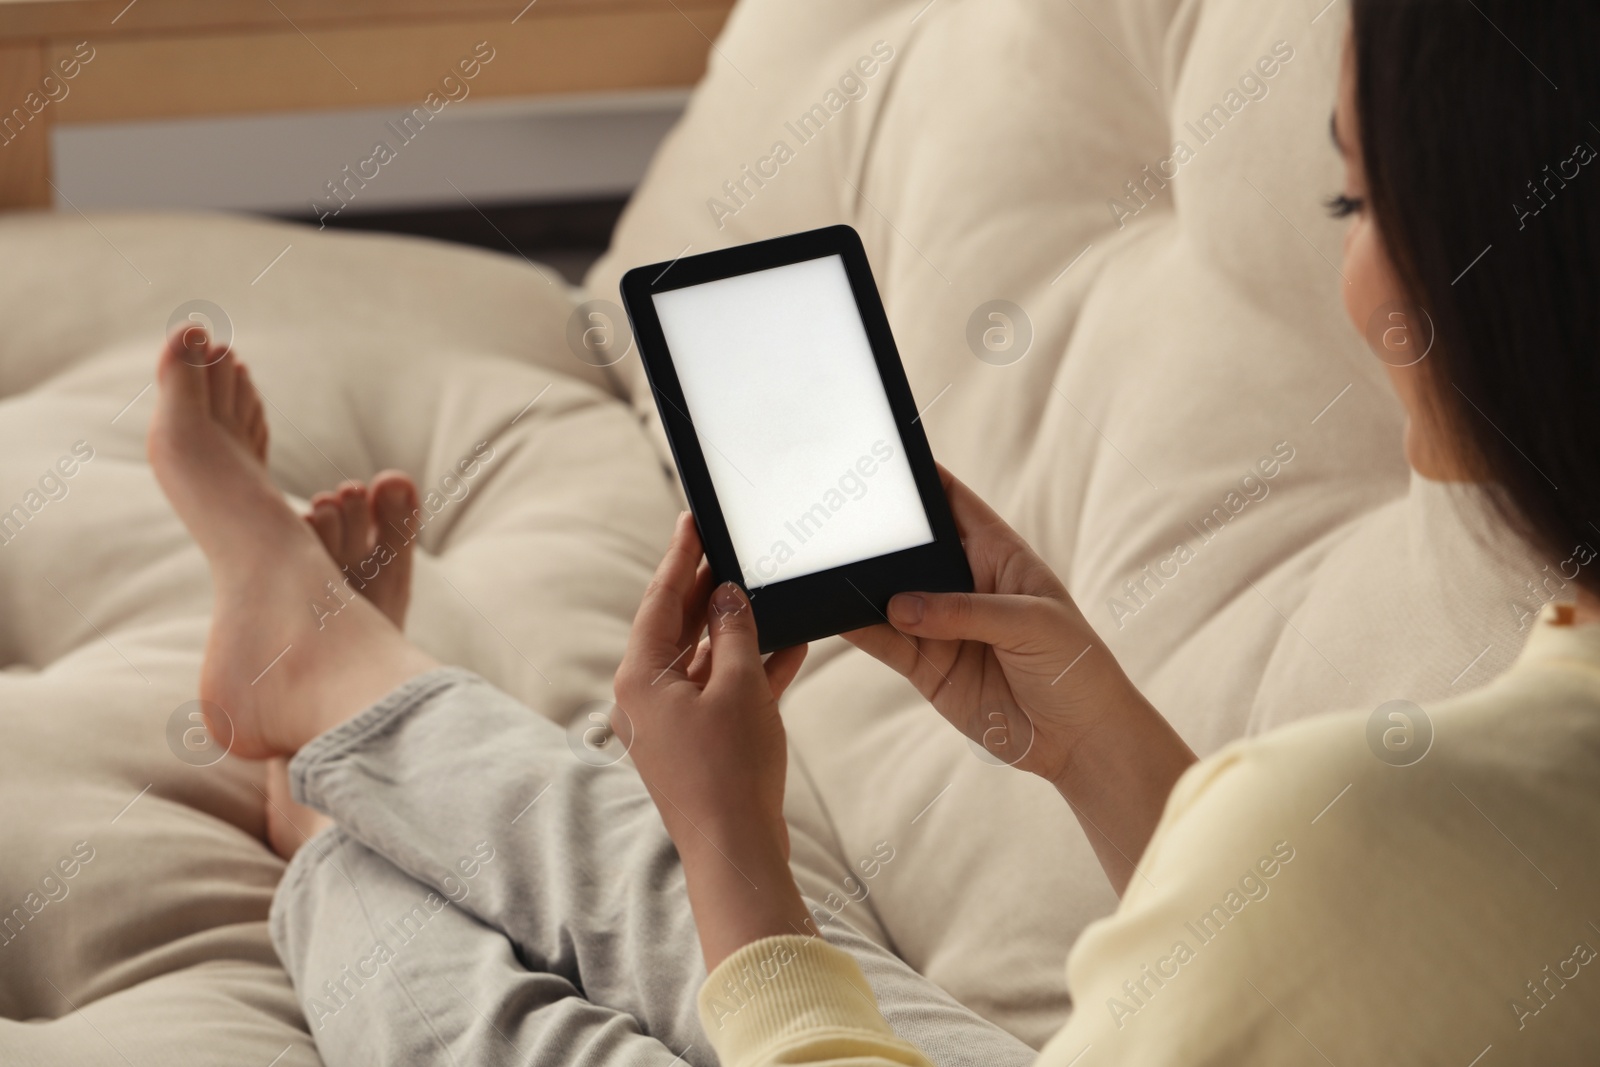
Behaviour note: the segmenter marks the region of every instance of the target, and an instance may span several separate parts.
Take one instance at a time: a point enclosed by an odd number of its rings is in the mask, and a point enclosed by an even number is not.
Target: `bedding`
[[[160,494],[142,456],[156,346],[173,312],[199,299],[220,307],[270,406],[273,475],[294,498],[392,466],[412,472],[428,497],[409,633],[439,658],[474,669],[555,720],[578,724],[607,695],[633,611],[681,503],[635,354],[605,368],[568,344],[579,299],[617,301],[616,280],[631,265],[840,221],[862,232],[936,456],[998,507],[1055,566],[1130,673],[1201,753],[1237,736],[1326,710],[1431,699],[1480,684],[1510,663],[1540,602],[1559,590],[1559,567],[1473,529],[1474,495],[1411,477],[1400,458],[1401,413],[1339,304],[1339,229],[1318,204],[1339,182],[1326,128],[1345,10],[1318,0],[891,0],[744,0],[718,40],[710,69],[579,294],[517,258],[405,239],[320,234],[308,228],[219,216],[17,215],[0,221],[0,643],[5,742],[0,754],[0,1053],[16,1064],[314,1064],[316,1052],[265,935],[266,906],[283,865],[262,845],[261,768],[197,747],[188,728],[210,597],[204,564]],[[1069,1012],[1061,962],[1080,929],[1114,904],[1077,826],[1048,787],[979,756],[889,672],[835,640],[820,643],[785,703],[795,763],[789,807],[802,888],[1023,1040],[1039,1045]],[[489,457],[471,480],[455,473],[465,456]]]

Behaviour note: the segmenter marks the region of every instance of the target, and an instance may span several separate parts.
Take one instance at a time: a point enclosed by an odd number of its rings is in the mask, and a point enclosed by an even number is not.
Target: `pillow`
[[[0,749],[0,808],[8,815],[0,874],[0,1044],[13,1062],[307,1063],[313,1044],[267,935],[267,908],[283,865],[263,844],[261,765],[191,750],[184,742],[211,605],[205,563],[153,480],[143,452],[156,355],[174,310],[198,298],[220,306],[268,404],[273,476],[296,498],[392,466],[410,471],[426,494],[410,634],[438,657],[472,667],[560,722],[590,700],[607,698],[633,613],[678,512],[663,469],[629,412],[563,341],[573,307],[567,290],[515,258],[402,238],[318,234],[303,227],[216,217],[38,215],[0,219],[0,396],[0,647],[6,742]],[[456,465],[466,455],[486,460],[466,479]]]

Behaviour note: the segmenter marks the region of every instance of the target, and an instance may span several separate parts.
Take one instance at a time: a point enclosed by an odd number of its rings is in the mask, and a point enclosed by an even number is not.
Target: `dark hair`
[[[1353,0],[1353,36],[1359,135],[1368,185],[1368,208],[1411,300],[1427,311],[1435,327],[1434,348],[1424,361],[1431,412],[1473,474],[1492,484],[1503,517],[1537,548],[1563,561],[1580,545],[1600,543],[1600,387],[1600,130],[1591,120],[1600,121],[1600,4],[1578,0]],[[1600,562],[1578,572],[1579,586],[1600,594]]]

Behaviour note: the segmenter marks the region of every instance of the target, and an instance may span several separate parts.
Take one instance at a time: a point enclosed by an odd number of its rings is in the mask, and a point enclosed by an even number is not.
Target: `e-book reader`
[[[881,622],[890,596],[907,591],[971,591],[973,581],[861,241],[852,227],[836,226],[632,269],[621,282],[624,301],[679,472],[716,579],[737,582],[750,596],[763,652]]]

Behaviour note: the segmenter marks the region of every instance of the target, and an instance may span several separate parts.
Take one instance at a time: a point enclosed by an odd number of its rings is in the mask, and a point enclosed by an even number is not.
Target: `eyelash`
[[[1344,194],[1338,194],[1328,198],[1324,203],[1329,215],[1336,219],[1344,219],[1361,212],[1365,207],[1364,199],[1351,197]]]

